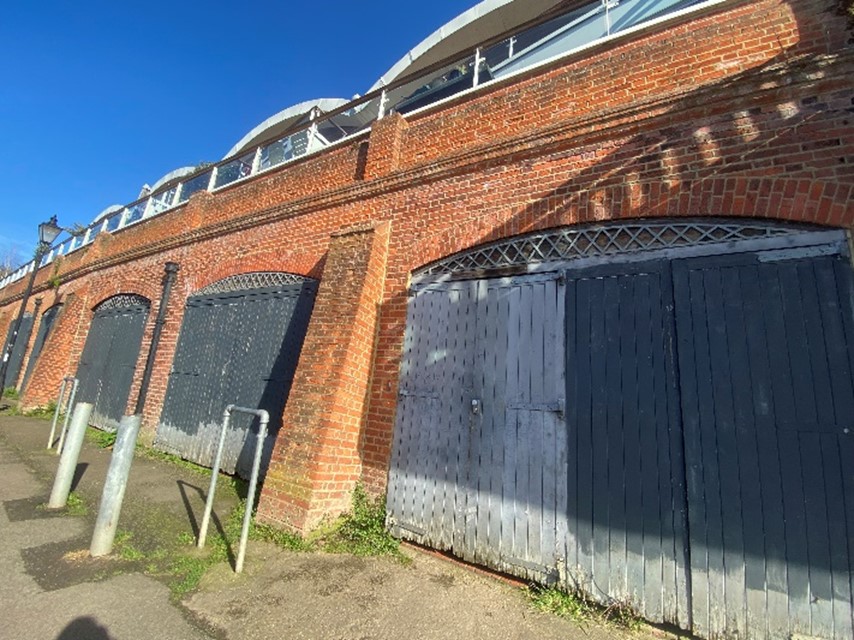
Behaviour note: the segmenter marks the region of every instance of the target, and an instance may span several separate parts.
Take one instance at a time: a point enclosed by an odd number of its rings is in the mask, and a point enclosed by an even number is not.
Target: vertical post
[[[180,267],[178,263],[172,262],[167,262],[164,267],[163,287],[157,315],[152,335],[151,343],[143,372],[134,413],[141,414],[143,410],[149,387],[153,368],[166,316],[171,290]]]
[[[74,414],[69,432],[69,438],[68,445],[62,453],[53,487],[48,504],[48,508],[61,508],[66,505],[83,442],[84,436],[93,407],[92,403],[78,403],[74,410]]]
[[[611,0],[602,0],[602,4],[604,5],[605,12],[606,34],[609,35],[611,34],[610,9],[611,4]]]
[[[251,175],[255,175],[259,171],[260,167],[262,152],[262,148],[260,145],[256,150],[254,155],[252,164],[251,169]]]
[[[170,202],[170,206],[177,205],[182,200],[180,200],[184,184],[183,182],[179,182],[176,186],[176,190],[171,203]]]
[[[65,406],[65,417],[56,453],[60,455],[63,449],[65,438],[68,431],[69,421],[72,413],[72,409],[75,400],[79,382],[77,378],[73,378],[71,393]]]
[[[475,57],[473,75],[473,87],[477,87],[479,84],[480,68],[483,62],[482,51],[480,47],[478,47],[475,52]]]
[[[513,57],[515,50],[515,45],[517,41],[516,36],[509,37],[508,46],[508,59]]]
[[[116,229],[120,229],[126,226],[130,211],[126,206],[122,211],[119,217],[119,221],[117,225]]]
[[[388,100],[387,93],[385,88],[383,88],[380,97],[377,120],[381,120],[385,115],[385,111]]]
[[[95,558],[109,554],[112,550],[117,527],[141,421],[141,415],[123,416],[120,422],[110,464],[103,491],[90,549],[90,555]]]
[[[65,393],[68,379],[67,377],[62,380],[53,418],[51,429],[47,445],[47,449],[51,449],[53,446],[56,426],[61,409],[65,399]]]
[[[211,480],[208,493],[206,500],[205,510],[199,532],[197,548],[203,548],[205,543],[208,528],[211,515],[222,454],[226,435],[230,421],[231,412],[235,405],[228,405],[224,411],[223,416],[223,424],[212,470]]]
[[[218,167],[214,166],[212,170],[207,189],[210,192],[214,190],[216,183],[218,172]]]
[[[261,410],[257,412],[260,419],[256,446],[245,508],[238,554],[235,567],[235,572],[238,573],[242,572],[251,518],[254,507],[257,484],[264,442],[269,421],[269,413],[265,410]]]

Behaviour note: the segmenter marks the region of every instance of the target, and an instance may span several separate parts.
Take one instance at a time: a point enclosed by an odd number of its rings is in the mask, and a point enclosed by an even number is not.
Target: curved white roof
[[[193,173],[197,168],[193,166],[186,166],[174,170],[166,174],[157,181],[150,187],[152,193],[165,184],[173,180]]]
[[[515,28],[561,4],[566,4],[563,0],[484,0],[444,25],[430,35],[410,51],[394,65],[371,87],[371,91],[384,86],[400,76],[417,71],[459,52],[472,52],[479,43]]]
[[[115,204],[109,206],[102,211],[93,219],[91,225],[99,221],[113,213],[120,211],[124,208],[122,205]]]
[[[242,151],[255,146],[265,139],[272,138],[279,132],[283,132],[301,118],[306,116],[315,106],[324,112],[330,111],[349,103],[347,99],[331,98],[322,98],[303,102],[287,108],[268,118],[250,131],[227,152],[223,159],[236,155]]]

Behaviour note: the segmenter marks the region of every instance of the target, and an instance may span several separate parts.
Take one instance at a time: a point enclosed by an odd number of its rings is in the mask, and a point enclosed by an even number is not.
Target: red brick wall
[[[380,301],[383,293],[389,236],[388,222],[336,233],[330,245],[308,332],[283,418],[283,426],[276,443],[264,487],[259,515],[262,519],[300,530],[311,529],[326,515],[348,509],[352,489],[360,474],[359,445],[365,420]]]
[[[302,499],[292,492],[277,496],[270,482],[261,511],[268,519],[303,526],[338,508],[358,474],[375,491],[385,486],[395,407],[408,278],[413,268],[484,242],[537,229],[625,217],[712,216],[755,216],[848,227],[854,224],[854,126],[854,55],[847,26],[830,0],[727,2],[690,23],[675,24],[598,51],[552,65],[416,116],[387,118],[377,125],[366,143],[365,137],[216,192],[196,194],[187,205],[110,236],[102,236],[90,247],[61,262],[59,296],[69,301],[45,350],[36,371],[23,397],[28,404],[41,404],[54,397],[62,375],[75,369],[95,304],[116,292],[140,293],[153,301],[145,342],[150,335],[165,261],[177,261],[182,267],[173,294],[144,417],[144,438],[153,438],[187,295],[230,274],[259,270],[286,271],[329,281],[330,238],[346,228],[390,222],[382,285],[371,275],[360,285],[378,299],[375,348],[356,362],[337,360],[364,393],[357,436],[346,438],[348,460],[342,473],[318,454],[354,410],[318,394],[300,398],[292,391],[282,434],[296,428],[320,448],[308,466],[287,455],[284,439],[269,477],[281,479],[310,470]],[[323,350],[324,314],[314,315],[296,377],[307,376]],[[23,285],[19,283],[0,291],[0,324],[7,323]],[[312,404],[311,412],[297,413],[299,402]],[[326,412],[326,422],[310,417]]]

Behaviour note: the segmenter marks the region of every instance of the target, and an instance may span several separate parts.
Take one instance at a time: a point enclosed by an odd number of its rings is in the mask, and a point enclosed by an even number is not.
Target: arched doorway
[[[650,220],[553,230],[498,242],[447,258],[413,273],[387,499],[393,531],[398,535],[525,578],[581,590],[604,605],[628,604],[649,620],[674,623],[708,636],[723,632],[753,637],[788,637],[792,634],[851,637],[851,574],[854,532],[854,290],[846,232],[741,220]]]
[[[77,370],[79,382],[77,402],[91,402],[94,406],[90,421],[91,425],[107,431],[114,431],[125,412],[141,345],[144,330],[150,307],[150,301],[145,297],[134,294],[120,294],[105,300],[96,307]]]

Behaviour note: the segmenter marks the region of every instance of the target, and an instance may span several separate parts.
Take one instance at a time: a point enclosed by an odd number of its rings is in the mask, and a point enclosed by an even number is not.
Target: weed
[[[19,393],[15,387],[7,387],[3,389],[2,397],[10,399],[19,399]]]
[[[116,551],[121,558],[128,561],[135,562],[145,559],[145,554],[132,544],[133,533],[126,531],[117,531],[115,536],[114,543]]]
[[[89,427],[91,428],[87,428],[86,435],[88,440],[100,448],[107,449],[112,447],[115,443],[117,437],[117,433],[104,431]]]
[[[75,491],[69,493],[66,505],[66,514],[74,516],[83,516],[88,513],[88,509],[81,495]]]
[[[180,545],[187,546],[193,545],[195,543],[195,539],[193,535],[186,531],[182,531],[177,535],[177,540]]]
[[[52,400],[47,403],[46,405],[33,408],[24,412],[23,416],[42,419],[52,419],[56,409],[56,402]]]
[[[591,621],[615,625],[633,631],[640,630],[642,623],[630,603],[615,600],[605,607],[595,603],[584,594],[579,592],[568,592],[555,587],[546,587],[538,585],[530,585],[526,590],[526,594],[532,606],[537,610],[581,623]]]
[[[314,546],[303,538],[295,534],[278,529],[267,524],[253,524],[250,530],[250,539],[266,541],[286,550],[293,551],[305,552],[313,550]]]
[[[171,572],[174,577],[170,584],[170,589],[173,599],[177,601],[184,597],[188,593],[196,589],[204,574],[211,565],[214,564],[210,557],[192,556],[186,555],[174,559]]]
[[[593,609],[585,598],[551,587],[544,587],[537,585],[531,585],[527,588],[526,593],[533,607],[540,611],[548,613],[579,622],[588,620],[592,617]]]
[[[327,535],[319,539],[325,550],[335,553],[348,553],[358,556],[375,556],[388,555],[404,563],[408,562],[408,558],[401,553],[399,541],[392,537],[387,531],[385,525],[386,516],[385,501],[382,496],[371,499],[361,485],[357,485],[353,492],[352,505],[352,512],[342,517],[338,524]]]
[[[169,463],[201,475],[207,476],[211,476],[211,469],[200,466],[190,461],[183,459],[178,456],[159,451],[145,446],[141,444],[137,444],[136,449],[136,455],[150,459]]]

